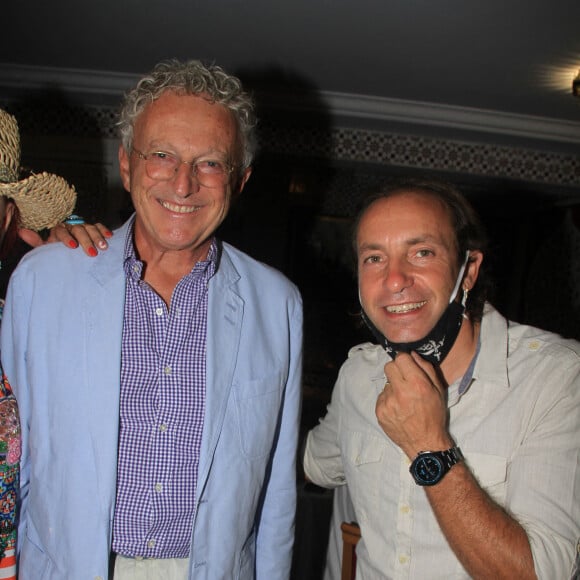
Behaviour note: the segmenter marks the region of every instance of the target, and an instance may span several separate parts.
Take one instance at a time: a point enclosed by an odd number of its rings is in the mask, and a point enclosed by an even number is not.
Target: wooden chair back
[[[341,580],[355,580],[356,564],[356,555],[355,548],[361,536],[358,524],[353,522],[352,523],[342,522],[341,527],[343,544]]]

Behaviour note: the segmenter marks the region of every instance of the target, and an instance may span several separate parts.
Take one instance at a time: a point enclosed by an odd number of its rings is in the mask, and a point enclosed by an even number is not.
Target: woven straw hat
[[[16,119],[5,111],[0,108],[0,195],[13,199],[17,206],[20,213],[22,227],[38,231],[45,228],[51,228],[63,220],[72,213],[76,202],[76,192],[73,186],[69,185],[64,178],[44,172],[19,180],[20,162],[20,135]]]

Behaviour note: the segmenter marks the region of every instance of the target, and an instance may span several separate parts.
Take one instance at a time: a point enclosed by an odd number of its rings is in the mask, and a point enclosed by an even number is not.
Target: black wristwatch
[[[459,447],[456,446],[444,451],[423,451],[419,453],[410,466],[410,471],[416,483],[421,486],[431,486],[439,483],[448,471],[457,463],[465,459]]]

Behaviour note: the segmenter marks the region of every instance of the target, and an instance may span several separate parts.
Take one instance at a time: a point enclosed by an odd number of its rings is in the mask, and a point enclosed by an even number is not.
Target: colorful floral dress
[[[21,451],[21,437],[17,403],[9,383],[0,365],[1,378],[0,385],[0,580],[16,580],[16,507],[19,484],[19,466]],[[0,319],[3,304],[0,303]]]

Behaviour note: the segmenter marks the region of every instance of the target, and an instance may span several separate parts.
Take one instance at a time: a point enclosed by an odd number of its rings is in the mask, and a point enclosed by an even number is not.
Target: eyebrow
[[[434,243],[440,245],[445,245],[442,240],[438,237],[434,236],[430,234],[426,234],[419,236],[417,236],[406,241],[406,244],[410,246],[413,245],[423,243]]]
[[[357,247],[357,250],[361,251],[362,250],[377,250],[381,249],[382,245],[381,244],[371,243],[365,243]]]
[[[152,141],[147,147],[149,154],[155,152],[164,152],[176,156],[180,156],[181,154],[177,152],[177,147],[167,142]],[[206,157],[219,157],[227,161],[230,156],[228,152],[213,146],[208,147],[204,152],[196,156],[194,159]]]
[[[445,243],[438,237],[434,236],[430,234],[424,234],[426,235],[417,236],[407,239],[404,243],[408,246],[412,246],[417,244],[426,243],[433,243],[441,246],[445,246]],[[382,249],[383,243],[369,242],[358,246],[358,250],[378,250]]]

